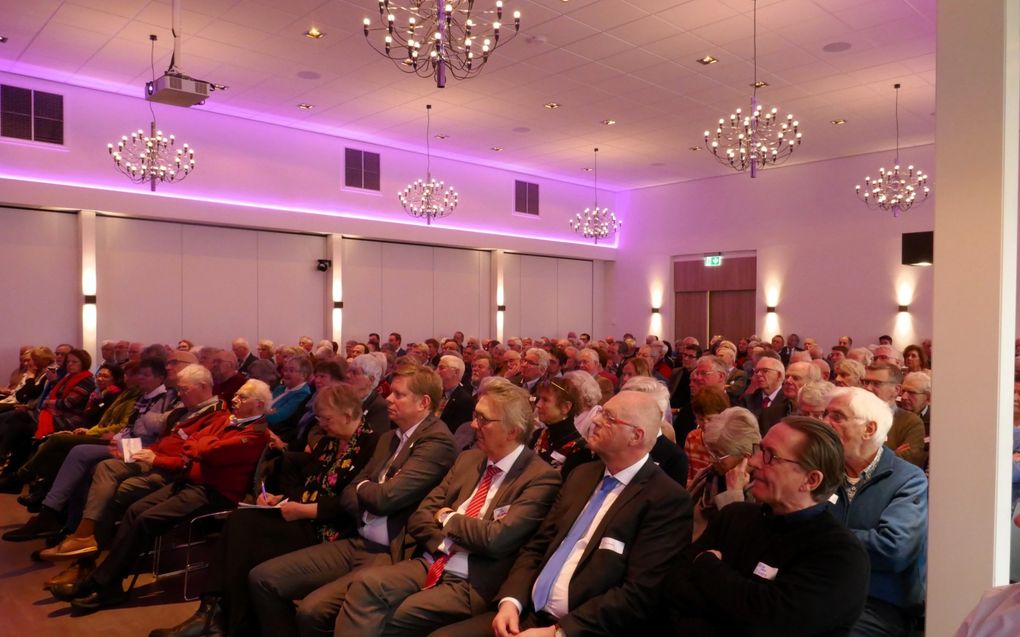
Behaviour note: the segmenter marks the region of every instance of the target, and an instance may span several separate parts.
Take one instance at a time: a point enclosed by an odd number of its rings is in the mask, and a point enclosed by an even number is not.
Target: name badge
[[[614,538],[605,537],[600,541],[599,548],[609,550],[623,556],[625,546],[624,542]]]
[[[510,505],[506,505],[501,507],[496,508],[493,512],[493,519],[497,521],[501,519],[506,516],[510,508]]]
[[[778,573],[778,568],[773,567],[759,561],[753,572],[757,576],[767,580],[774,580]]]
[[[189,436],[188,435],[184,430],[185,429],[179,429],[177,432],[178,436],[183,440],[188,440]]]
[[[833,493],[828,499],[828,500],[831,504],[835,505],[839,502],[839,497],[837,493]]]
[[[566,456],[562,454],[557,451],[552,451],[550,455],[551,459],[556,463],[561,465],[566,461]]]

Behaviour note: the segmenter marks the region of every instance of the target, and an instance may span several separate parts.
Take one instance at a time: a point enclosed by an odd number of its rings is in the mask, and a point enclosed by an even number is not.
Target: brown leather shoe
[[[69,536],[63,540],[60,544],[55,547],[41,551],[39,556],[45,560],[61,560],[95,556],[99,551],[98,545],[94,536],[90,536],[86,538],[80,538],[73,536]]]
[[[85,579],[95,568],[95,564],[90,560],[78,560],[56,575],[45,582],[43,586],[44,590],[49,590],[51,587],[66,584],[76,584]]]

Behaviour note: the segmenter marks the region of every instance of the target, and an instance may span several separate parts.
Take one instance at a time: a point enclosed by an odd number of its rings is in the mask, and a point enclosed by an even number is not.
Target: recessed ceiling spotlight
[[[495,146],[493,147],[492,147],[489,149],[495,152],[501,152],[504,150],[503,147]]]
[[[302,110],[309,110],[315,107],[313,104],[305,103],[301,103],[297,105],[297,107]]]
[[[831,119],[831,124],[839,126],[839,125],[843,125],[847,123],[847,120],[843,118],[837,118],[832,120]]]
[[[851,48],[851,43],[843,41],[836,41],[827,44],[822,47],[822,50],[829,53],[842,52],[847,50]]]
[[[449,135],[441,133],[439,133],[434,136],[437,139],[441,140],[445,140],[449,138]]]
[[[700,146],[691,146],[687,148],[689,149],[688,150],[692,152],[697,152],[701,150],[702,150]]]
[[[616,120],[610,119],[606,119],[601,121],[602,124],[605,125],[609,126],[616,125]]]
[[[9,37],[0,35],[0,44],[6,43],[8,42],[8,38]]]
[[[549,102],[544,104],[544,107],[548,109],[556,109],[561,107],[561,104],[554,102]]]
[[[750,86],[754,88],[763,88],[769,86],[768,82],[761,80],[759,80],[749,85]]]
[[[698,59],[697,58],[697,62],[703,65],[708,65],[713,64],[718,62],[718,59],[710,55],[707,55],[703,57]]]
[[[326,34],[322,32],[316,27],[312,25],[304,34],[305,36],[312,39],[319,39],[323,38]]]
[[[593,168],[591,167],[584,167],[583,170],[585,172],[592,172]]]
[[[655,167],[662,167],[666,165],[664,162],[654,162],[650,164],[650,166]]]

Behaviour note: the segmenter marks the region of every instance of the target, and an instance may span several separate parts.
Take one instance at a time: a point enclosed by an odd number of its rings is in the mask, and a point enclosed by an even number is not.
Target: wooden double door
[[[733,341],[751,334],[755,331],[756,275],[756,256],[725,259],[721,267],[705,267],[701,261],[678,261],[674,263],[675,317],[675,338],[679,339],[685,336],[695,336],[705,347],[713,335],[720,334]]]

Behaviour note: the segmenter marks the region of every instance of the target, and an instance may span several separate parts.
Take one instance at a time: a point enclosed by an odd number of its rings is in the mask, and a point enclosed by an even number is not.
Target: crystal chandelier
[[[139,183],[149,182],[151,191],[156,191],[156,182],[172,183],[180,181],[187,177],[195,168],[195,151],[186,143],[175,150],[176,139],[172,134],[167,136],[157,129],[154,119],[150,124],[150,135],[145,135],[143,130],[138,130],[122,137],[115,147],[112,143],[107,145],[108,152],[112,158],[116,168],[134,182]]]
[[[783,120],[778,114],[778,108],[774,107],[767,111],[758,105],[756,94],[759,87],[764,86],[765,82],[759,82],[757,75],[757,21],[755,0],[753,12],[753,56],[754,78],[750,113],[745,116],[739,108],[726,119],[720,119],[714,134],[705,130],[705,145],[719,161],[741,172],[750,168],[750,175],[754,179],[758,169],[777,164],[787,159],[801,142],[801,134],[798,130],[798,123],[790,113]]]
[[[594,148],[595,160],[593,169],[594,175],[595,203],[594,208],[586,208],[582,213],[578,213],[569,221],[571,229],[586,238],[593,239],[596,245],[600,239],[605,239],[613,235],[623,223],[607,208],[599,208],[597,198],[598,194],[597,175],[597,158],[598,148]]]
[[[928,196],[930,190],[927,184],[928,176],[920,170],[915,171],[914,165],[907,166],[905,171],[899,166],[899,133],[898,110],[898,94],[901,84],[897,83],[893,85],[896,92],[895,111],[896,135],[896,152],[894,167],[888,171],[883,167],[879,168],[879,177],[874,180],[865,176],[865,186],[856,185],[856,195],[870,207],[874,206],[884,210],[891,210],[894,217],[898,217],[901,212],[909,210],[914,204],[923,202]]]
[[[371,19],[364,18],[363,27],[365,38],[376,51],[394,61],[401,70],[423,77],[434,77],[438,88],[445,88],[447,71],[456,79],[466,79],[477,75],[488,60],[491,52],[517,35],[520,27],[520,11],[513,11],[514,31],[501,40],[503,0],[496,0],[494,9],[472,13],[476,0],[379,0],[380,26],[373,28]],[[382,47],[368,39],[371,31],[383,31]],[[495,14],[495,20],[478,14]]]
[[[458,203],[459,195],[452,186],[447,188],[444,182],[435,180],[431,175],[430,136],[430,122],[431,104],[426,107],[427,119],[426,134],[427,168],[425,180],[418,179],[403,189],[398,195],[400,201],[404,209],[409,215],[419,218],[425,218],[427,225],[431,225],[432,220],[450,215]]]

